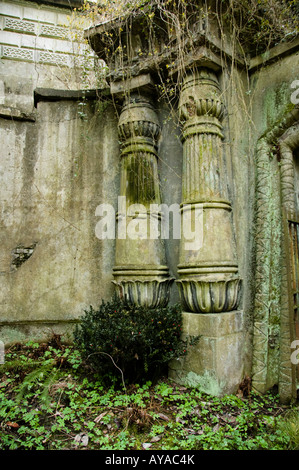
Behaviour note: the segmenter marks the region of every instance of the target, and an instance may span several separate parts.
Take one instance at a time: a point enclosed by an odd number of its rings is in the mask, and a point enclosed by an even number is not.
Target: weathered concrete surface
[[[95,233],[96,218],[95,211],[98,204],[109,201],[113,204],[118,185],[118,143],[115,131],[115,119],[113,108],[105,107],[105,120],[99,109],[88,103],[84,109],[86,115],[84,121],[78,117],[79,104],[67,102],[47,103],[39,102],[37,110],[37,124],[3,120],[1,128],[2,155],[1,164],[1,199],[2,203],[1,222],[1,275],[0,320],[5,329],[4,341],[25,338],[25,331],[31,336],[35,336],[36,326],[30,334],[28,325],[42,323],[72,321],[82,314],[84,308],[91,304],[98,304],[112,289],[110,282],[112,267],[114,240],[97,240]],[[13,255],[17,247],[27,247],[36,244],[30,257],[16,268],[12,265]],[[25,322],[28,326],[21,337],[20,328]],[[8,333],[8,325],[14,326]]]
[[[95,75],[91,67],[93,63],[91,58],[92,52],[80,38],[80,29],[84,25],[72,24],[71,20],[72,14],[71,8],[82,4],[81,0],[70,1],[66,0],[52,1],[44,1],[0,0],[0,56],[1,60],[0,75],[0,103],[8,107],[16,108],[27,114],[31,113],[34,105],[33,100],[33,92],[36,87],[45,87],[59,89],[69,89],[92,88]],[[84,68],[84,79],[82,74]],[[71,32],[71,27],[75,28]]]
[[[171,361],[169,371],[169,377],[180,383],[197,387],[204,392],[212,395],[219,396],[236,392],[244,374],[244,315],[242,311],[232,311],[219,314],[195,314],[187,312],[183,312],[183,337],[200,335],[200,339],[196,345],[191,347],[186,357]]]

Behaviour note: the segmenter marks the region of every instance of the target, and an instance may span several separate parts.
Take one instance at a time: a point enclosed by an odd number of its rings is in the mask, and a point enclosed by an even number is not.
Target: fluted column
[[[170,286],[173,281],[170,277],[166,263],[164,244],[159,235],[159,229],[161,221],[161,213],[151,208],[161,204],[157,159],[157,141],[160,134],[160,125],[150,97],[146,94],[132,93],[124,102],[119,120],[119,137],[122,142],[121,153],[121,163],[120,204],[117,220],[118,235],[116,241],[115,266],[113,272],[115,285],[121,298],[126,297],[130,303],[151,307],[164,306],[168,303]]]
[[[196,218],[196,212],[203,211],[203,222],[197,237],[202,238],[202,243],[195,248],[190,250],[184,235],[183,226],[180,248],[180,258],[178,268],[179,279],[176,281],[179,289],[182,301],[187,311],[198,313],[215,313],[231,311],[236,308],[240,281],[238,274],[238,268],[235,252],[232,219],[232,208],[228,196],[227,183],[224,165],[222,145],[223,134],[221,122],[224,110],[218,80],[214,72],[205,68],[200,68],[195,72],[188,75],[184,81],[181,92],[179,104],[180,117],[183,122],[182,140],[183,144],[183,166],[182,199],[181,209],[183,218],[186,211],[191,211]]]

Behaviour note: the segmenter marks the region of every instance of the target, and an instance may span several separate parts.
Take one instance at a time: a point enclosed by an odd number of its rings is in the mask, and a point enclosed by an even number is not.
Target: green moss
[[[138,156],[134,156],[130,158],[127,164],[127,196],[130,203],[135,203],[144,204],[154,202],[156,198],[154,168],[153,163],[139,154]]]
[[[294,107],[290,100],[290,95],[291,95],[289,83],[284,82],[279,84],[276,88],[271,88],[266,91],[264,99],[264,105],[266,124],[266,128],[271,128],[276,122],[284,117],[287,113],[291,111]]]
[[[218,380],[210,373],[207,370],[203,375],[199,375],[193,372],[189,372],[185,378],[185,382],[187,386],[199,388],[199,390],[210,395],[215,396],[220,396],[222,392],[222,387]]]

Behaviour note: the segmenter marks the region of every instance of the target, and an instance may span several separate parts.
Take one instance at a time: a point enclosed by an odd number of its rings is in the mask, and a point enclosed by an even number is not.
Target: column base
[[[179,290],[180,296],[182,302],[190,312],[211,313],[213,314],[231,311],[235,310],[237,306],[241,280],[238,278],[216,279],[212,279],[210,275],[197,279],[190,278],[175,280]]]
[[[243,371],[244,363],[243,358],[244,336],[244,318],[243,311],[232,311],[219,314],[215,313],[201,314],[196,314],[188,312],[183,312],[183,337],[190,335],[200,335],[200,339],[196,345],[191,347],[186,357],[172,360],[169,365],[169,378],[180,384],[197,387],[203,392],[211,395],[218,396],[236,393],[237,389],[243,378]]]
[[[172,277],[165,279],[156,279],[140,280],[136,279],[134,280],[130,279],[118,281],[111,281],[115,286],[119,296],[122,299],[126,299],[129,303],[150,308],[166,307],[169,301],[170,293],[170,288],[173,281]]]

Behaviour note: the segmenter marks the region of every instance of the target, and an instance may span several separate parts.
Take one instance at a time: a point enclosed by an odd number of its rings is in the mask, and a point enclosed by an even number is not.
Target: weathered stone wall
[[[77,90],[92,85],[94,76],[90,69],[93,53],[81,42],[82,30],[70,31],[72,7],[79,6],[79,2],[42,2],[0,0],[0,105],[1,161],[0,165],[1,227],[0,274],[1,278],[0,305],[1,334],[4,342],[33,337],[39,338],[51,334],[49,327],[45,329],[43,325],[50,325],[72,319],[82,312],[82,291],[86,291],[91,299],[92,279],[98,275],[102,250],[99,243],[94,249],[88,244],[93,235],[82,236],[87,230],[86,223],[90,224],[90,213],[104,189],[96,175],[101,175],[105,168],[103,154],[105,146],[113,148],[113,136],[108,146],[109,122],[114,118],[110,111],[111,119],[101,120],[100,114],[88,105],[83,104],[79,94],[73,101],[67,97],[67,101],[41,102],[35,107],[35,90],[40,87],[52,90]],[[77,263],[82,266],[84,275],[78,279]],[[84,85],[81,79],[82,63],[86,72]],[[88,266],[89,258],[94,258],[95,262]],[[94,196],[85,194],[88,187]],[[86,155],[97,155],[89,160]],[[83,242],[81,249],[77,241]]]
[[[42,87],[60,89],[74,89],[83,88],[83,84],[81,79],[82,63],[86,69],[93,68],[92,60],[93,55],[80,38],[82,31],[71,22],[70,18],[72,13],[71,9],[52,1],[53,5],[45,4],[43,2],[0,0],[0,56],[1,60],[0,75],[0,106],[16,108],[25,113],[31,113],[33,108],[33,93],[35,88]],[[92,74],[89,70],[89,77],[91,81],[88,86],[92,88]]]
[[[253,136],[252,149],[255,153],[256,182],[255,241],[255,292],[253,318],[253,383],[256,389],[264,391],[278,383],[281,397],[286,400],[295,394],[295,377],[294,368],[290,361],[293,324],[294,301],[293,299],[292,285],[290,268],[287,264],[286,239],[284,232],[285,216],[282,211],[284,207],[284,192],[294,184],[294,178],[285,181],[284,157],[280,139],[284,133],[298,121],[298,102],[294,102],[295,85],[298,78],[298,41],[293,44],[293,51],[279,45],[275,50],[281,53],[279,59],[253,71],[251,77],[252,113]],[[288,196],[295,202],[295,191]],[[290,164],[294,165],[292,156]]]
[[[1,326],[6,325],[1,334],[5,340],[24,339],[23,332],[28,336],[40,336],[44,329],[39,330],[36,323],[60,323],[77,318],[89,304],[98,303],[110,290],[112,247],[113,241],[99,241],[95,235],[95,209],[100,202],[112,201],[116,193],[115,188],[118,177],[118,145],[114,130],[115,119],[113,109],[105,108],[105,116],[94,109],[95,103],[86,106],[86,120],[79,119],[77,103],[60,101],[55,103],[39,102],[37,109],[36,123],[31,123],[6,120],[1,121],[2,156],[1,161],[1,199],[2,203],[1,224]],[[16,258],[31,246],[32,250],[28,259],[16,263]],[[10,324],[17,324],[14,330],[9,329]]]

